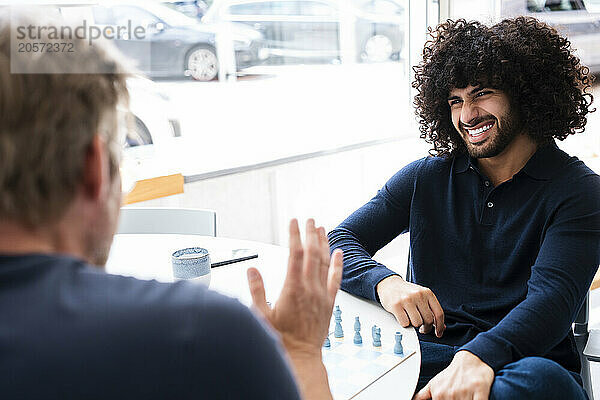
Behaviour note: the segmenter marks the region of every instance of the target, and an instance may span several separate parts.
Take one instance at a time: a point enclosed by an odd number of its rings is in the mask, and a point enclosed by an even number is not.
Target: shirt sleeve
[[[400,234],[407,232],[409,224],[410,206],[419,170],[424,158],[408,165],[394,175],[378,192],[376,196],[352,214],[328,235],[330,247],[332,252],[336,249],[342,249],[344,254],[344,265],[342,281],[342,289],[369,299],[379,301],[376,291],[377,284],[382,280],[396,273],[372,259],[375,253]]]
[[[479,334],[459,350],[466,350],[476,355],[496,372],[507,364],[528,356],[543,356],[566,337],[588,291],[600,261],[600,177],[590,172],[578,182],[573,181],[568,193],[557,206],[548,221],[540,250],[531,271],[526,298],[490,330]]]

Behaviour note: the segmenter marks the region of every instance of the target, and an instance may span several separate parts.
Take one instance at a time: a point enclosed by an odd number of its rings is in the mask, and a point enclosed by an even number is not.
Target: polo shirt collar
[[[564,164],[569,158],[567,154],[558,148],[554,140],[551,143],[538,148],[532,157],[528,161],[521,171],[532,178],[540,180],[548,180],[554,177],[564,165]]]
[[[471,158],[471,157],[466,154],[460,154],[455,157],[453,169],[456,174],[465,172],[471,167],[475,168],[476,167],[476,163]]]
[[[549,180],[561,169],[568,156],[561,150],[558,147],[554,141],[549,144],[539,147],[519,173],[524,173],[534,179],[543,180]],[[477,161],[467,154],[461,154],[456,156],[454,163],[454,173],[464,173],[471,167],[477,171]]]

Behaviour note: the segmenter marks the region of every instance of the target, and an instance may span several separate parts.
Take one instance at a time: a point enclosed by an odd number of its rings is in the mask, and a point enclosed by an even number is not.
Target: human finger
[[[418,305],[418,310],[422,318],[423,322],[419,329],[419,332],[426,334],[431,331],[434,323],[434,315],[427,302]]]
[[[425,387],[414,396],[413,400],[427,400],[432,398],[432,397],[429,384],[428,383]]]
[[[429,297],[428,302],[430,308],[433,313],[434,317],[435,334],[438,338],[442,336],[446,328],[445,323],[445,317],[444,312],[439,302],[434,294],[432,292],[432,296]]]
[[[343,255],[342,250],[336,249],[333,254],[331,258],[330,265],[328,271],[327,285],[327,289],[330,300],[332,304],[338,291],[340,287],[343,270]]]
[[[286,281],[288,277],[292,283],[299,282],[303,264],[304,254],[297,219],[291,219],[289,227],[289,255],[287,276]]]
[[[331,259],[328,241],[324,227],[318,227],[317,231],[319,239],[321,258],[320,278],[321,282],[325,285],[327,281],[328,273]]]
[[[259,271],[255,268],[249,268],[247,271],[247,275],[248,283],[254,307],[260,311],[264,315],[262,316],[268,317],[269,311],[270,309],[266,301],[266,296],[263,279]]]
[[[314,220],[312,218],[307,220],[306,225],[305,250],[303,265],[303,271],[306,278],[310,280],[314,284],[319,285],[319,280],[321,265],[321,255],[319,249],[320,248],[318,235]]]
[[[407,327],[411,325],[410,320],[404,308],[398,304],[396,304],[392,309],[390,312],[395,316],[396,320],[400,323],[402,327]]]
[[[404,306],[404,308],[410,320],[410,324],[415,327],[420,327],[423,323],[423,321],[421,315],[418,310],[416,306],[412,304],[408,304]]]

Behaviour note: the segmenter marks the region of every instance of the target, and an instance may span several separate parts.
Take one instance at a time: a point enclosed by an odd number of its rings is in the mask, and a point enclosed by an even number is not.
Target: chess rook
[[[395,334],[395,338],[394,353],[400,355],[404,354],[403,353],[403,347],[401,343],[402,339],[402,335],[401,332],[396,332]]]

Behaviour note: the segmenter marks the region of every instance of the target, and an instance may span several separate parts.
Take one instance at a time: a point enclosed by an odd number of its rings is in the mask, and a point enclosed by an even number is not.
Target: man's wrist
[[[392,285],[395,280],[399,280],[403,282],[405,282],[403,278],[398,275],[391,275],[384,278],[376,284],[375,291],[377,296],[377,300],[381,303],[381,296],[385,293],[386,289],[389,285]]]
[[[287,343],[284,341],[288,356],[293,367],[294,374],[303,399],[311,400],[315,399],[331,399],[331,395],[328,381],[327,372],[322,360],[321,348],[320,347],[315,350],[314,346],[305,344],[295,341],[290,342],[288,339]]]
[[[476,355],[467,350],[459,350],[456,354],[455,352],[454,360],[465,363],[469,365],[487,369],[494,375],[494,369],[486,363],[480,358]]]

